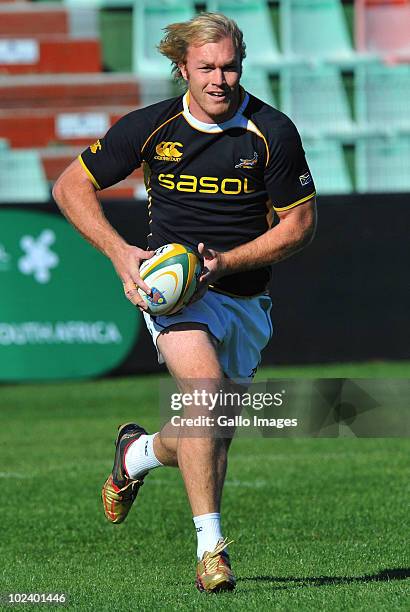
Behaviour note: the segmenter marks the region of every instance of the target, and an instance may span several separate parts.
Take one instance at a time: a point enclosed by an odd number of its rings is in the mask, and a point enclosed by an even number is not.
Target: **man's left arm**
[[[201,284],[210,284],[222,276],[237,273],[273,264],[285,259],[307,246],[313,239],[316,228],[317,218],[315,196],[294,208],[276,213],[279,218],[279,223],[255,239],[251,241],[226,252],[218,252],[207,248],[202,242],[197,248],[204,259],[204,272],[201,277]]]

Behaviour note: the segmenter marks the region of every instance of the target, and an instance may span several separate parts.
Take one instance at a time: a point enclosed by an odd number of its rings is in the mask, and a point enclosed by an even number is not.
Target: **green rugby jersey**
[[[285,211],[314,197],[315,190],[298,132],[289,117],[244,91],[243,100],[237,112],[230,120],[220,124],[203,123],[192,116],[189,110],[189,93],[131,112],[122,118],[98,141],[83,152],[79,159],[97,189],[106,188],[122,180],[143,164],[148,197],[150,232],[147,239],[149,249],[155,249],[167,243],[175,242],[184,244],[196,250],[199,242],[204,242],[207,247],[221,251],[226,251],[255,239],[272,227],[274,211]],[[251,296],[265,291],[271,275],[270,266],[251,271],[238,273],[220,278],[213,287],[225,293],[243,296]]]

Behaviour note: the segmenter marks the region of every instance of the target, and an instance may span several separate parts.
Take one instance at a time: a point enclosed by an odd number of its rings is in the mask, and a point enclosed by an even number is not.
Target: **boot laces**
[[[214,573],[218,570],[218,566],[220,561],[220,555],[227,547],[235,541],[232,540],[230,541],[226,538],[218,541],[218,542],[215,548],[212,552],[207,552],[204,556],[203,560],[205,571],[206,573],[210,574]]]

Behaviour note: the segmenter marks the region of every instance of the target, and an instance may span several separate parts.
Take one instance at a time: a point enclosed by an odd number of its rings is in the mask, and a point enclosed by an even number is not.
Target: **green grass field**
[[[238,439],[233,443],[224,497],[223,518],[224,532],[236,541],[229,549],[238,582],[236,593],[201,595],[194,588],[196,538],[179,471],[166,467],[149,475],[129,517],[123,525],[111,526],[104,517],[99,495],[101,486],[111,468],[116,425],[127,420],[137,420],[152,432],[158,424],[158,377],[148,377],[54,384],[0,387],[0,481],[2,488],[2,507],[0,592],[66,592],[69,596],[68,607],[77,610],[329,610],[405,610],[408,562],[406,551],[408,465],[409,443],[407,439]],[[409,363],[375,364],[298,368],[275,368],[274,373],[277,377],[302,376],[409,377]],[[264,369],[259,377],[274,375],[272,370]],[[39,608],[25,604],[24,609]]]

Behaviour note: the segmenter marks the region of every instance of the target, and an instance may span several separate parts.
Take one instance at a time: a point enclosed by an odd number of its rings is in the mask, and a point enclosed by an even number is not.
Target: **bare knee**
[[[217,341],[210,333],[206,325],[195,323],[182,323],[173,325],[162,331],[157,340],[157,345],[171,374],[178,384],[189,379],[223,379],[223,373],[217,356]]]

